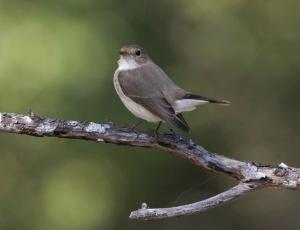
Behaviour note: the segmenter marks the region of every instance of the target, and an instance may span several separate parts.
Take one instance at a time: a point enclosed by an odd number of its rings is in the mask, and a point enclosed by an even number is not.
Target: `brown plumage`
[[[181,98],[185,95],[185,91],[174,84],[166,75],[160,68],[153,68],[152,64],[143,66],[143,68],[137,68],[132,70],[124,71],[119,71],[118,78],[119,82],[124,94],[135,102],[143,106],[152,113],[160,118],[164,121],[166,121],[175,126],[185,131],[189,131],[189,128],[182,115],[180,114],[176,114],[173,108],[172,103],[175,99]]]

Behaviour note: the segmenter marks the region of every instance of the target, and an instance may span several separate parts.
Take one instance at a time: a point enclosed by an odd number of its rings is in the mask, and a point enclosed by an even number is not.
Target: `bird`
[[[209,103],[213,103],[223,105],[230,105],[229,101],[216,99],[199,95],[185,90],[175,84],[161,68],[151,60],[145,48],[138,45],[125,45],[119,51],[120,57],[118,61],[118,67],[115,72],[113,79],[114,87],[118,95],[125,106],[134,116],[143,120],[150,122],[159,123],[156,130],[157,132],[162,122],[168,123],[172,126],[186,132],[190,131],[189,126],[181,113],[193,111],[197,106]]]

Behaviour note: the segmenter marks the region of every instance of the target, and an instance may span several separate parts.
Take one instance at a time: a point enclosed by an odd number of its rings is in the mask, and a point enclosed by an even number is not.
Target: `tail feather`
[[[201,96],[196,94],[188,93],[182,98],[185,99],[192,99],[206,101],[210,103],[214,103],[224,105],[228,105],[231,103],[228,101],[224,100],[220,100],[208,97]]]
[[[168,120],[169,123],[185,132],[189,132],[190,129],[182,114],[178,113],[180,114],[177,114],[173,116],[171,116]]]

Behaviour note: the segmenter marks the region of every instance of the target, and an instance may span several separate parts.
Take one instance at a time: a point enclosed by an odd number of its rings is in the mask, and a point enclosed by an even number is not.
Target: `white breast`
[[[150,122],[157,122],[161,121],[161,119],[153,114],[142,106],[138,104],[124,94],[119,83],[118,76],[118,74],[121,69],[119,67],[115,72],[113,82],[114,82],[114,86],[117,93],[121,100],[128,110],[132,113],[137,117],[147,121]]]
[[[141,66],[140,64],[139,66],[139,64],[135,62],[135,60],[129,58],[125,59],[126,58],[122,58],[118,60],[118,67],[119,65],[118,69],[119,71],[124,70],[130,70],[135,69]]]

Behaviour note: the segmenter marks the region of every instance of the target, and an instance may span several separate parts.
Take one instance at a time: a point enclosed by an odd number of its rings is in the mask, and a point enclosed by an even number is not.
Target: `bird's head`
[[[127,46],[123,46],[120,50],[120,58],[118,62],[119,68],[124,70],[133,69],[140,67],[142,65],[147,63],[150,59],[147,54],[147,52],[145,49],[138,45],[125,45]]]

